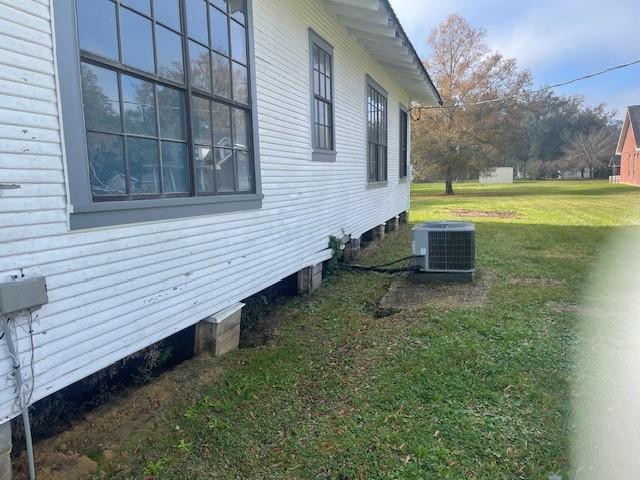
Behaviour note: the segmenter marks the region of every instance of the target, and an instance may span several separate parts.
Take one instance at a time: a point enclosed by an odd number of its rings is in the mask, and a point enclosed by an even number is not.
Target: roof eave
[[[442,100],[424,65],[401,25],[388,0],[326,0],[327,8],[335,14],[338,20],[380,64],[396,78],[398,82],[411,96],[411,100],[428,105],[442,105]]]
[[[404,38],[407,45],[411,50],[418,62],[427,79],[430,86],[435,94],[437,99],[438,105],[443,105],[444,103],[440,94],[437,89],[428,72],[422,60],[416,50],[413,44],[410,40],[396,14],[389,0],[382,0],[385,4],[392,16],[395,22]],[[415,100],[421,102],[417,97]]]

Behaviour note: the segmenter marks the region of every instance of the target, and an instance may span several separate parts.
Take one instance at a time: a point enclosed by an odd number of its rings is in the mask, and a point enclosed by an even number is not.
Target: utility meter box
[[[0,283],[0,314],[5,315],[14,314],[23,311],[34,310],[49,302],[46,287],[45,277],[40,276],[38,277],[28,278],[4,283]]]

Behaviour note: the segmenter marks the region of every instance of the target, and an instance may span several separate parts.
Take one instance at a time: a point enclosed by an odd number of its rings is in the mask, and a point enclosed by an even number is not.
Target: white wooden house
[[[21,396],[36,401],[184,328],[238,308],[238,302],[286,277],[330,258],[329,236],[355,238],[409,209],[409,125],[406,108],[414,101],[435,106],[440,98],[387,0],[0,0],[0,284],[44,276],[48,291],[48,303],[32,313],[14,314],[9,323],[19,350],[24,384]],[[0,339],[0,424],[20,413],[11,360]]]

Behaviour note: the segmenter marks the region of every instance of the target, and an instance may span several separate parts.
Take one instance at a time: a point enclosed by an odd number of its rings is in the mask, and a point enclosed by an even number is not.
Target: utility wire
[[[640,59],[605,69],[594,73],[588,74],[566,81],[541,88],[537,90],[530,91],[526,91],[515,94],[497,98],[461,104],[433,106],[425,106],[419,105],[410,108],[410,110],[435,110],[461,108],[499,102],[517,98],[527,95],[545,92],[551,89],[571,84],[605,74],[617,70],[629,67],[640,63]]]

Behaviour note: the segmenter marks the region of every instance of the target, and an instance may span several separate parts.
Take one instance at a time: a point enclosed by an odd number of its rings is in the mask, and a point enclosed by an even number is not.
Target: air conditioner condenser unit
[[[435,281],[469,282],[473,280],[475,273],[475,227],[473,223],[453,221],[435,221],[417,225],[412,229],[414,264],[417,271],[413,276],[414,278]]]

